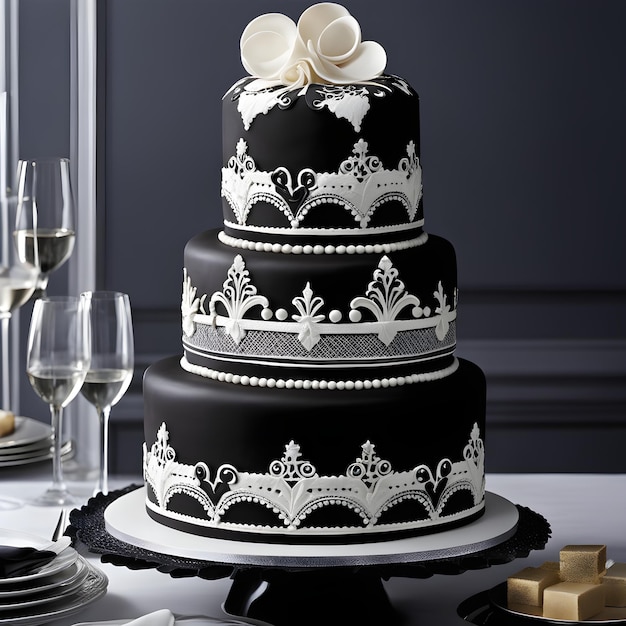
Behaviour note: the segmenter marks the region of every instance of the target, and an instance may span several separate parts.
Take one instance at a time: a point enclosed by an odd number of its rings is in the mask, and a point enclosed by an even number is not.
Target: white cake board
[[[424,536],[379,542],[341,545],[303,545],[244,542],[196,536],[163,526],[149,517],[145,509],[146,490],[142,487],[119,497],[108,505],[104,512],[105,527],[108,533],[119,540],[144,549],[183,558],[238,565],[252,565],[266,567],[333,567],[409,563],[452,558],[479,552],[500,544],[515,534],[519,517],[516,505],[497,495],[487,491],[485,513],[478,519],[464,526]]]

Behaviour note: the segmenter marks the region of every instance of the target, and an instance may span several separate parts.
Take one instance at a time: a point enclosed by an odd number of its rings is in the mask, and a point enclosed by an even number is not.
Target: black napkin
[[[0,545],[0,578],[7,578],[24,575],[28,574],[34,570],[43,566],[50,562],[57,556],[55,552],[48,550],[41,550],[31,547],[24,547],[4,546]]]

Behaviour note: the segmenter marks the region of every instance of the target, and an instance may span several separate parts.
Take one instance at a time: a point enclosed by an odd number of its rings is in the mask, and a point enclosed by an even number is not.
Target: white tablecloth
[[[626,475],[534,474],[488,474],[487,489],[517,504],[527,507],[542,515],[551,525],[551,538],[544,550],[531,552],[528,557],[486,569],[468,571],[458,575],[437,575],[427,579],[393,578],[384,584],[391,603],[406,619],[402,626],[462,626],[464,622],[457,616],[456,607],[467,597],[496,585],[526,565],[537,565],[547,560],[558,560],[559,549],[568,544],[607,544],[608,558],[626,563]],[[217,617],[226,617],[222,606],[232,583],[231,579],[205,580],[198,578],[174,578],[153,569],[137,570],[101,563],[98,555],[87,555],[90,561],[105,572],[110,581],[106,595],[85,608],[79,614],[54,621],[55,626],[69,626],[78,622],[127,618],[132,619],[160,608],[167,608],[177,614],[201,614]],[[27,506],[0,512],[0,527],[49,536],[57,520],[59,509]],[[0,495],[27,499],[47,487],[46,467],[43,463],[43,470],[3,468],[0,475]],[[93,487],[93,483],[69,483],[87,500]],[[138,477],[112,479],[112,489],[141,481]],[[295,614],[293,626],[299,623]]]

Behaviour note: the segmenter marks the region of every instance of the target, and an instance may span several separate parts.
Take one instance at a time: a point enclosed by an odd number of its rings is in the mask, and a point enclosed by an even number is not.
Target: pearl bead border
[[[314,245],[284,244],[254,241],[232,237],[221,230],[218,234],[219,241],[228,246],[239,249],[263,252],[304,255],[341,254],[385,254],[420,246],[426,243],[428,239],[428,234],[424,232],[419,237],[397,242],[377,244],[324,245],[318,244]]]
[[[437,371],[424,373],[417,373],[405,376],[359,380],[345,380],[341,381],[308,379],[290,379],[259,377],[235,374],[189,363],[184,355],[180,361],[181,368],[189,372],[216,381],[255,387],[313,390],[363,390],[394,387],[437,380],[447,377],[458,369],[459,363],[456,357],[450,366]]]

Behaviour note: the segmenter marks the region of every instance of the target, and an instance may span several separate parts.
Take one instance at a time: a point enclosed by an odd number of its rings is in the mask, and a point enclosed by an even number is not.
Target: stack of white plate
[[[88,604],[101,597],[106,592],[108,581],[106,575],[83,558],[70,544],[69,538],[63,536],[57,543],[40,537],[7,529],[0,529],[0,544],[8,546],[31,547],[41,550],[50,550],[56,553],[54,559],[42,566],[36,567],[22,575],[0,578],[0,625],[5,626],[42,624],[58,618],[76,613]]]
[[[44,423],[28,417],[15,416],[15,428],[13,432],[0,438],[0,467],[19,465],[51,459],[51,426]],[[70,456],[72,452],[71,442],[67,441],[63,446],[61,452],[64,458]]]

